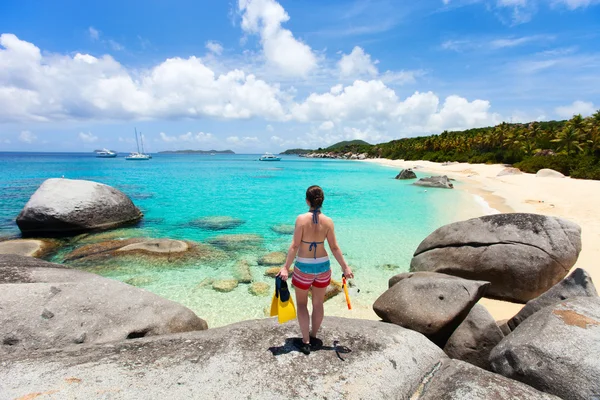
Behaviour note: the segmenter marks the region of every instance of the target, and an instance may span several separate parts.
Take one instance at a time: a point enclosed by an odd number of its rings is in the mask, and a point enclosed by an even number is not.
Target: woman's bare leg
[[[307,307],[308,299],[308,290],[302,290],[296,287],[295,290],[296,297],[297,317],[298,321],[301,331],[302,335],[302,339],[304,343],[310,343],[309,330],[309,315]]]
[[[312,323],[311,336],[316,337],[322,323],[324,315],[324,299],[326,288],[317,288],[313,286],[312,289],[312,304],[313,308],[312,313]]]

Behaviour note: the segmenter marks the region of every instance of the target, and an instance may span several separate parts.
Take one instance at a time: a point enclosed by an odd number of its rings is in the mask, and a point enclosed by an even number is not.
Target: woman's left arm
[[[296,221],[294,233],[292,241],[288,251],[286,261],[284,265],[280,270],[278,275],[285,281],[288,277],[290,268],[297,254],[299,248],[301,244],[302,234],[302,227],[299,223],[299,216]]]

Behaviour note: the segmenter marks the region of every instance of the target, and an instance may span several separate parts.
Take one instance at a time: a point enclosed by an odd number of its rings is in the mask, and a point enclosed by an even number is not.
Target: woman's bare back
[[[328,254],[324,246],[327,236],[332,226],[332,219],[319,212],[318,215],[318,222],[316,225],[313,220],[313,212],[308,212],[298,216],[296,222],[296,226],[302,229],[301,245],[298,251],[298,257],[308,258],[321,257],[327,256]],[[316,243],[316,254],[313,246],[311,249],[311,243]]]

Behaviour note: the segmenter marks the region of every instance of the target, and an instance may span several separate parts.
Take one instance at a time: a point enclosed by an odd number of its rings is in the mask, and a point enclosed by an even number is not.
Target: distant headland
[[[207,151],[201,150],[173,150],[171,151],[161,151],[157,153],[162,154],[236,154],[231,150],[211,150]]]

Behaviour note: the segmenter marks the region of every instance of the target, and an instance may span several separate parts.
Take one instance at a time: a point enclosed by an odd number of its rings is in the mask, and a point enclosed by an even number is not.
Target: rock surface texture
[[[400,180],[411,179],[415,179],[417,178],[416,174],[412,171],[413,170],[409,168],[401,171],[395,178],[396,179]]]
[[[509,335],[494,348],[490,356],[490,361],[494,371],[512,379],[521,381],[542,391],[556,395],[564,399],[595,399],[600,393],[600,297],[574,297],[556,305],[544,308],[525,320]]]
[[[57,242],[47,240],[35,239],[16,239],[14,240],[9,240],[0,242],[0,255],[5,254],[12,254],[33,257],[42,257],[46,255],[50,252],[56,249],[59,245]]]
[[[543,308],[563,301],[569,298],[576,297],[597,297],[598,295],[591,278],[585,270],[577,268],[566,278],[538,297],[530,301],[521,309],[519,313],[507,322],[508,327],[513,330],[524,320]]]
[[[242,322],[220,328],[174,335],[41,353],[33,352],[3,359],[0,377],[6,398],[14,398],[54,390],[57,398],[97,398],[101,393],[113,399],[153,398],[176,399],[196,398],[219,399],[292,399],[296,398],[319,399],[408,399],[439,361],[447,358],[439,348],[418,333],[390,324],[373,321],[325,317],[321,336],[324,346],[307,357],[295,349],[291,340],[298,335],[297,322],[279,325],[274,318]],[[73,377],[79,379],[77,384],[65,384],[65,380]]]
[[[2,255],[0,259],[0,354],[61,347],[84,343],[101,343],[139,337],[207,329],[207,324],[190,310],[178,304],[148,292],[123,283],[81,271],[29,257],[10,255]]]
[[[527,385],[481,369],[464,362],[453,360],[443,360],[436,370],[430,382],[424,384],[421,392],[413,396],[410,400],[511,400],[515,399],[524,400],[560,400],[558,397],[541,392]]]
[[[442,348],[453,332],[465,318],[473,306],[481,297],[489,285],[490,282],[472,281],[437,273],[420,272],[401,274],[393,278],[397,281],[375,301],[373,308],[375,312],[383,321],[393,323],[424,334]]]
[[[411,262],[410,271],[433,271],[470,279],[489,281],[492,285],[486,293],[486,297],[524,303],[542,294],[563,278],[575,263],[581,250],[581,228],[576,224],[560,218],[534,214],[514,213],[491,215],[445,225],[432,233],[418,247]]]
[[[444,351],[450,358],[461,360],[487,370],[492,369],[488,359],[491,351],[504,337],[504,335],[491,315],[483,305],[475,304],[465,319],[452,334],[444,347]]]
[[[522,174],[522,173],[518,168],[510,167],[509,167],[504,169],[497,174],[498,177],[504,176],[517,175]]]
[[[54,178],[45,180],[29,200],[17,218],[17,224],[23,235],[50,236],[67,236],[88,231],[110,229],[118,226],[138,222],[142,217],[142,213],[124,193],[112,187],[91,181]]]
[[[536,173],[536,177],[545,178],[563,178],[566,176],[565,175],[557,171],[550,169],[541,169]]]
[[[450,181],[447,176],[433,176],[419,179],[419,180],[413,183],[415,185],[427,187],[452,189],[453,185]]]

